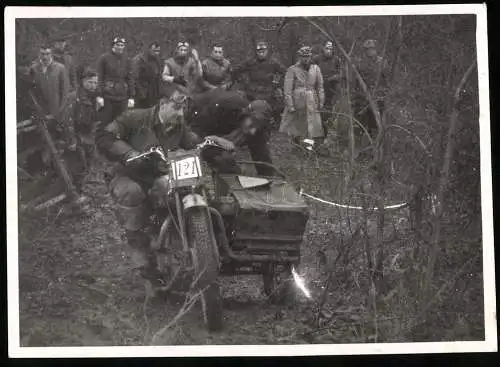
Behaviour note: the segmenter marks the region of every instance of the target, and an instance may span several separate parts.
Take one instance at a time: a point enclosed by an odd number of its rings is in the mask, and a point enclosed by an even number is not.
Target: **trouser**
[[[83,183],[85,178],[89,172],[90,167],[90,163],[93,157],[93,147],[87,144],[79,144],[77,150],[71,151],[66,149],[63,155],[63,158],[70,173],[75,187],[78,192],[82,192]]]
[[[127,110],[128,100],[118,100],[120,101],[104,98],[104,105],[101,112],[101,120],[103,124],[107,124],[111,122],[115,119],[125,111]]]
[[[321,116],[322,124],[324,131],[325,138],[328,133],[328,121],[333,119],[332,110],[336,102],[337,96],[335,88],[325,87],[324,91],[325,95],[324,111],[321,112]]]
[[[137,182],[126,176],[118,175],[110,182],[109,190],[116,203],[116,214],[118,222],[125,230],[128,244],[132,251],[132,255],[135,267],[140,269],[155,266],[156,262],[155,256],[150,247],[150,239],[146,231],[151,210],[148,200],[147,192],[149,188],[144,185]]]
[[[359,101],[355,101],[354,106],[355,117],[361,124],[365,128],[372,139],[376,136],[378,129],[375,116],[372,110],[366,101],[361,101],[357,100]],[[384,101],[377,101],[377,106],[381,115],[383,114],[385,107]],[[356,124],[355,133],[358,137],[363,136],[364,131]]]

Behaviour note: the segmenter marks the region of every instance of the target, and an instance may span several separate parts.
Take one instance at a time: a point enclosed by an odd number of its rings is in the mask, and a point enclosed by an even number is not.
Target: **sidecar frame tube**
[[[221,215],[215,208],[209,207],[210,213],[214,215],[221,230],[221,235],[220,237],[223,247],[230,259],[234,260],[238,262],[284,262],[295,263],[300,260],[300,256],[286,256],[274,254],[264,255],[243,255],[235,254],[233,250],[230,248],[228,240],[226,234],[224,223]]]

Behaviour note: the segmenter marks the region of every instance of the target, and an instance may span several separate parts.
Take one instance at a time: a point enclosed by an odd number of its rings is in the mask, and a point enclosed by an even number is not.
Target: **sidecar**
[[[305,202],[293,186],[284,179],[276,177],[268,178],[229,174],[218,174],[215,180],[216,187],[214,199],[210,206],[216,209],[214,223],[221,260],[221,275],[252,274],[263,275],[264,291],[271,299],[283,301],[293,295],[292,276],[292,268],[300,263],[302,241],[309,216],[309,210]]]

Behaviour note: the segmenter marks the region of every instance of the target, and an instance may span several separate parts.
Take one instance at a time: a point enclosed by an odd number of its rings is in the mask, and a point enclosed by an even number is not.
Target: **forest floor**
[[[177,314],[183,300],[171,299],[161,303],[145,302],[145,290],[141,279],[131,270],[132,262],[121,228],[117,225],[112,203],[104,183],[101,165],[92,172],[85,191],[93,200],[91,212],[84,217],[48,214],[35,217],[19,214],[19,257],[20,325],[21,346],[95,346],[150,345],[152,336]],[[312,294],[312,300],[300,295],[294,307],[271,305],[263,294],[261,278],[256,276],[223,277],[221,281],[224,300],[224,331],[211,334],[205,331],[200,306],[196,306],[156,342],[163,345],[342,343],[381,341],[410,341],[418,336],[406,334],[404,322],[398,322],[398,332],[393,323],[384,327],[381,316],[378,330],[373,330],[367,316],[368,308],[364,249],[360,241],[351,241],[352,248],[344,267],[340,266],[333,272],[338,276],[325,291],[325,281],[333,266],[329,261],[340,251],[339,236],[348,235],[349,229],[362,219],[360,213],[309,201],[311,215],[304,236],[301,264],[298,270],[305,280]],[[271,144],[275,163],[310,194],[339,202],[345,202],[339,195],[338,185],[343,181],[345,163],[342,154],[334,147],[330,149],[330,155],[315,158],[291,146],[283,136],[274,133]],[[479,297],[471,313],[462,315],[465,331],[457,330],[455,315],[448,328],[436,327],[433,340],[463,340],[483,338],[482,311],[482,283],[479,274],[472,274],[466,285],[474,290],[466,297]],[[391,284],[399,284],[401,262],[410,243],[402,234],[401,241],[394,241],[387,249]],[[388,222],[394,232],[407,233],[407,210],[393,213]],[[400,296],[401,307],[382,314],[387,321],[397,318],[396,313],[409,312],[410,308]],[[394,192],[386,201],[396,204],[405,199],[404,193]],[[317,306],[323,301],[323,312],[316,314]]]

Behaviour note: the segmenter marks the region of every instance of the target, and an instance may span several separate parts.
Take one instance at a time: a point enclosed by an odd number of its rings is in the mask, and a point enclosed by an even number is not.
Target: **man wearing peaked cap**
[[[114,37],[111,43],[111,50],[101,55],[97,62],[97,70],[99,83],[98,96],[98,104],[103,107],[102,116],[103,123],[108,123],[124,112],[129,108],[133,108],[135,104],[134,98],[135,96],[135,88],[132,65],[131,59],[125,54],[126,40],[121,37]]]

